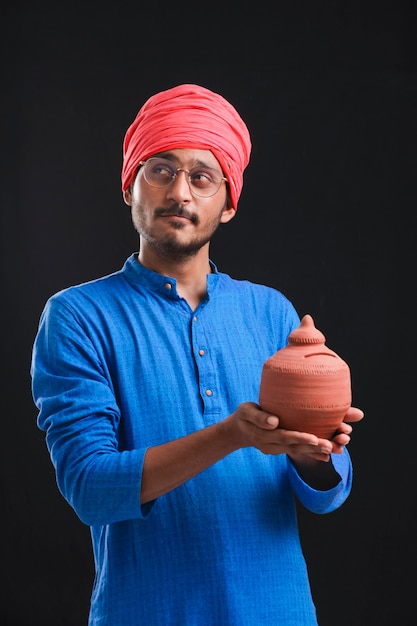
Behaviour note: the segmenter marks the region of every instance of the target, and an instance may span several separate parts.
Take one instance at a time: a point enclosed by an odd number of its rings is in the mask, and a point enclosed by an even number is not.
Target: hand
[[[265,454],[287,454],[295,461],[329,461],[331,453],[341,454],[344,448],[350,441],[350,435],[353,429],[350,423],[360,421],[364,416],[363,410],[353,407],[349,408],[342,422],[331,440],[319,438],[311,434],[279,428],[279,417],[265,412],[256,403],[243,403],[238,408],[225,422],[235,429],[234,436],[238,437],[237,447],[255,447]]]
[[[300,455],[324,454],[328,455],[332,448],[332,444],[328,440],[320,439],[315,435],[307,433],[278,428],[279,424],[279,417],[263,411],[258,404],[247,402],[240,405],[235,412],[228,417],[223,423],[227,430],[227,436],[231,438],[232,444],[236,449],[253,446],[265,454],[291,454],[296,450]],[[351,428],[350,424],[345,424],[343,428],[350,432]],[[323,449],[320,444],[324,445]]]
[[[342,422],[331,440],[322,439],[318,439],[318,445],[317,452],[313,449],[304,453],[300,448],[294,450],[288,454],[304,481],[317,489],[329,489],[336,485],[339,479],[337,474],[334,469],[333,463],[329,462],[331,458],[330,454],[341,454],[344,448],[350,441],[350,435],[352,431],[352,426],[347,422],[357,422],[364,418],[364,413],[360,409],[350,406]]]
[[[319,444],[317,450],[313,450],[307,455],[314,459],[324,461],[330,461],[330,453],[337,454],[341,454],[344,448],[350,441],[353,428],[349,422],[357,422],[363,419],[364,415],[363,411],[355,407],[349,407],[349,408],[340,425],[337,429],[334,435],[330,440],[322,439],[318,439]],[[290,454],[291,458],[294,458],[294,453]],[[297,454],[301,450],[296,450]]]
[[[240,440],[231,442],[234,447],[242,447],[254,446],[265,454],[287,454],[293,463],[303,480],[316,489],[331,489],[339,482],[340,476],[335,470],[332,463],[322,462],[330,460],[331,451],[342,452],[344,443],[350,440],[349,434],[352,428],[348,423],[342,425],[335,441],[320,438],[312,434],[278,428],[279,418],[263,411],[259,406],[253,403],[244,403],[230,416],[222,423]]]

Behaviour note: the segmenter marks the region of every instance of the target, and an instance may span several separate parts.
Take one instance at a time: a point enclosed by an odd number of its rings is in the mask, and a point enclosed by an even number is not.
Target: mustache
[[[155,217],[159,217],[174,216],[183,217],[190,220],[194,224],[198,224],[198,217],[196,214],[189,211],[182,205],[177,204],[167,208],[159,208],[155,209]]]

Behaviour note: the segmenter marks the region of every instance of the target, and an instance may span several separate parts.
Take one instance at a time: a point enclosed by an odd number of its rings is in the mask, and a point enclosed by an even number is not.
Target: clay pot
[[[313,319],[310,315],[304,315],[298,328],[291,332],[288,338],[288,345],[274,354],[264,363],[260,386],[259,403],[263,410],[280,417],[279,427],[291,430],[312,433],[321,438],[331,439],[351,404],[352,399],[350,370],[347,364],[334,352],[325,346],[325,336],[315,327]]]

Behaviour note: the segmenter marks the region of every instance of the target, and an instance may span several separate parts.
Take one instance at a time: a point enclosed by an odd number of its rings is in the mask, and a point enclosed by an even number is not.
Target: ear
[[[127,205],[131,206],[132,202],[132,197],[131,188],[130,186],[124,191],[123,192],[123,197],[124,201]]]
[[[232,207],[226,207],[223,211],[220,221],[222,223],[226,223],[230,221],[234,217],[236,213],[236,209]]]

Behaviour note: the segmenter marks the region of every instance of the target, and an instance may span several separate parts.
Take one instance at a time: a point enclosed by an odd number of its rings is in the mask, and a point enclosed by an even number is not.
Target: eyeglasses
[[[201,197],[210,197],[216,194],[223,182],[228,180],[216,169],[204,166],[199,166],[190,170],[177,167],[173,161],[160,157],[151,157],[145,161],[141,161],[139,165],[143,166],[143,174],[146,182],[151,186],[157,188],[163,188],[168,186],[175,181],[180,171],[184,171],[187,175],[190,191],[195,195]]]

